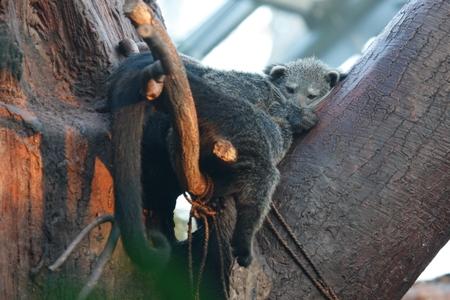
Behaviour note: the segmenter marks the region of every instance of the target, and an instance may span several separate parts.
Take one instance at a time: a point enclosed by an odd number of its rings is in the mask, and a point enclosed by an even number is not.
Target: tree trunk
[[[450,5],[446,0],[411,2],[400,12],[350,75],[346,82],[330,96],[320,112],[321,122],[312,132],[297,142],[281,166],[283,179],[274,199],[327,282],[342,299],[399,299],[450,236],[450,110],[450,75],[448,50],[450,46]],[[135,37],[132,27],[122,14],[122,1],[92,0],[46,0],[42,1],[0,0],[0,171],[0,234],[3,238],[0,254],[0,299],[63,298],[74,297],[89,273],[96,255],[104,244],[108,226],[103,226],[90,235],[59,273],[49,274],[41,267],[53,262],[77,233],[96,216],[113,210],[108,115],[95,113],[94,106],[103,97],[102,82],[109,69],[117,60],[114,48],[123,37]],[[311,283],[298,269],[270,231],[264,228],[259,235],[258,262],[251,267],[251,272],[235,267],[230,280],[232,297],[242,299],[267,296],[271,299],[317,299],[321,296]],[[103,275],[96,297],[108,298],[148,299],[152,289],[132,268],[120,249]],[[232,230],[233,208],[221,216],[221,233],[227,240]],[[212,251],[210,266],[217,262],[216,253]],[[221,281],[217,271],[210,278]]]
[[[276,203],[327,282],[342,299],[400,299],[437,252],[450,238],[450,33],[449,1],[412,1],[402,9],[377,39],[341,86],[334,91],[320,111],[320,124],[293,147],[281,166],[283,178],[274,198]],[[263,270],[273,280],[269,299],[318,299],[321,295],[299,269],[267,228],[258,234]]]
[[[89,273],[95,258],[105,243],[109,225],[98,227],[78,249],[59,273],[47,274],[45,268],[57,257],[80,230],[96,216],[113,211],[112,180],[109,170],[110,161],[109,126],[108,116],[95,113],[94,106],[97,100],[104,96],[101,92],[102,82],[110,67],[117,59],[114,48],[121,38],[134,36],[134,29],[123,15],[120,1],[97,0],[93,1],[49,0],[40,1],[16,0],[0,0],[0,157],[0,234],[3,240],[0,249],[0,299],[15,299],[74,298]],[[128,290],[123,287],[133,286],[133,277],[120,275],[131,267],[126,259],[118,259],[123,256],[119,250],[111,266],[103,277],[104,297],[114,295],[119,298]]]

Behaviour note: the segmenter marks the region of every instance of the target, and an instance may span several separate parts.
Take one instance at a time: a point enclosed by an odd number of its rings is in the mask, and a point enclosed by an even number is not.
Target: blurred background
[[[169,32],[177,44],[181,52],[201,60],[209,65],[224,69],[237,69],[247,71],[259,71],[268,64],[288,61],[299,57],[316,56],[334,68],[353,61],[370,38],[378,34],[404,4],[406,0],[210,0],[206,1],[194,0],[159,0],[160,5],[167,23]]]
[[[222,69],[232,69],[253,72],[261,72],[266,65],[273,63],[281,63],[298,58],[310,56],[318,57],[332,67],[346,72],[357,62],[361,54],[375,36],[381,32],[386,25],[408,0],[206,0],[159,0],[168,29],[180,52],[196,58],[210,66]],[[446,245],[419,278],[419,280],[429,280],[450,272],[450,244]],[[177,208],[179,218],[186,219],[189,209],[185,202],[179,201]],[[427,297],[420,299],[438,299]]]

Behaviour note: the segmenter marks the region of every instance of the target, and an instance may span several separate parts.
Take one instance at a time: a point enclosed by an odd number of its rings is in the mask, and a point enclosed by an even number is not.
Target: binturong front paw
[[[310,129],[316,125],[318,123],[319,119],[317,115],[312,108],[303,108],[302,111],[302,122],[301,127],[306,131]]]
[[[243,267],[248,267],[251,263],[253,259],[251,250],[251,246],[247,245],[244,244],[246,243],[239,242],[238,239],[233,239],[231,244],[233,249],[233,256],[236,257],[238,264]]]

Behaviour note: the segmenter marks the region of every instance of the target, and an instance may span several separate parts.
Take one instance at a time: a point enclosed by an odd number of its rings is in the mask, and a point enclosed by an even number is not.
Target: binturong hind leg
[[[252,261],[252,249],[255,235],[261,226],[269,210],[273,193],[279,181],[279,172],[274,165],[269,164],[268,166],[258,166],[248,172],[243,172],[239,175],[240,179],[238,183],[240,190],[235,196],[237,215],[237,219],[232,241],[233,253],[236,258],[239,265],[245,267],[249,266]]]

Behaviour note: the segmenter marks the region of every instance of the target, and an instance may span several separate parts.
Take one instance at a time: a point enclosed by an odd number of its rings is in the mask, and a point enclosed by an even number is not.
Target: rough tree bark
[[[342,299],[399,299],[442,246],[450,239],[450,55],[450,3],[446,1],[412,1],[394,18],[350,74],[346,82],[332,94],[320,111],[320,124],[302,140],[298,141],[282,164],[283,179],[274,198],[288,222],[293,226],[305,249],[309,253],[327,281]],[[270,299],[315,299],[320,296],[291,260],[266,228],[259,236],[261,260],[265,262],[264,269],[273,281]]]
[[[449,3],[444,0],[409,2],[391,23],[352,72],[346,82],[332,94],[320,111],[321,124],[298,142],[281,165],[283,180],[275,196],[276,202],[327,281],[342,299],[399,299],[450,235],[450,112],[449,108],[450,90],[450,33]],[[79,249],[58,274],[48,274],[38,267],[53,261],[82,227],[99,214],[112,211],[112,183],[109,171],[109,121],[107,116],[95,113],[95,103],[102,98],[102,79],[117,59],[114,49],[120,39],[134,36],[132,27],[122,14],[122,1],[94,0],[48,0],[42,1],[0,0],[0,183],[0,233],[3,239],[0,249],[0,299],[15,299],[72,296],[78,292],[77,281],[85,279],[108,231],[107,226],[99,228]],[[259,233],[258,261],[250,273],[235,267],[231,276],[232,294],[242,299],[268,295],[272,299],[319,299],[320,295],[302,273],[298,270],[270,232],[265,228]],[[119,249],[101,281],[98,296],[112,298],[147,298],[151,287],[132,271],[127,259]],[[222,234],[228,238],[233,222],[232,208],[222,215]]]
[[[61,298],[73,298],[80,290],[79,280],[84,281],[91,268],[94,259],[105,242],[109,224],[91,234],[61,271],[55,274],[46,274],[44,267],[53,262],[77,233],[98,214],[109,213],[113,210],[112,181],[109,171],[109,116],[96,113],[93,106],[101,96],[102,81],[111,65],[117,61],[114,48],[122,37],[134,37],[134,29],[122,14],[121,1],[98,0],[94,1],[70,1],[50,0],[46,1],[0,0],[0,178],[0,234],[3,240],[0,249],[0,299]],[[120,272],[126,272],[130,266],[126,260],[119,260],[120,252],[105,276],[105,292],[118,297],[125,295],[126,289],[114,287],[124,282]],[[133,277],[127,276],[125,281],[133,281]]]

